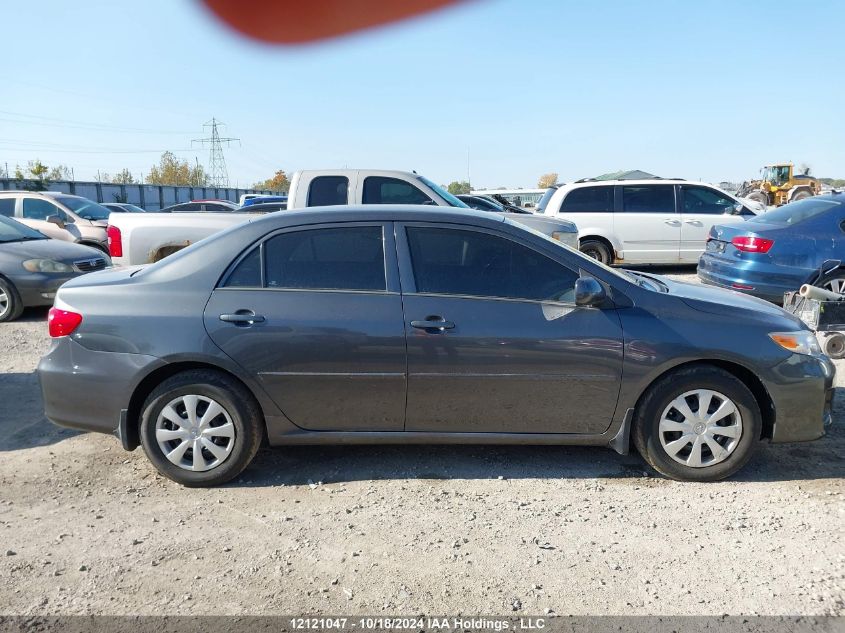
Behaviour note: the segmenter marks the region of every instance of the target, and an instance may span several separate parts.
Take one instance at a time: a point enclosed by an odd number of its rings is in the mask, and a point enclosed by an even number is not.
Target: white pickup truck
[[[292,178],[288,201],[288,211],[310,207],[355,204],[419,204],[467,208],[465,204],[429,180],[414,173],[382,170],[345,170],[310,170],[296,172]],[[108,236],[110,253],[114,264],[121,267],[155,262],[193,243],[231,226],[259,216],[253,213],[113,213],[109,218]],[[503,213],[506,217],[560,241],[577,249],[577,228],[574,223],[558,218],[528,213]]]

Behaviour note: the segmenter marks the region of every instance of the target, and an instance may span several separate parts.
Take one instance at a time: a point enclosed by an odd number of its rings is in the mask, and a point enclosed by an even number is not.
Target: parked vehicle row
[[[631,440],[648,463],[669,478],[707,482],[729,476],[748,462],[761,439],[783,442],[820,438],[829,412],[834,369],[806,325],[772,304],[738,293],[610,268],[499,213],[389,204],[340,206],[265,215],[232,227],[155,264],[138,269],[112,269],[70,281],[60,288],[50,316],[49,334],[56,340],[38,367],[47,417],[59,425],[118,435],[128,451],[140,445],[160,473],[188,486],[214,485],[230,480],[247,467],[264,438],[271,444],[380,443],[493,443],[606,445],[626,454]],[[316,184],[323,197],[342,195],[338,180]],[[92,401],[90,387],[97,383],[110,385]]]
[[[434,183],[417,174],[398,171],[374,170],[317,170],[295,172],[286,201],[261,202],[267,198],[255,197],[238,213],[193,215],[173,214],[116,214],[110,218],[109,233],[110,253],[116,265],[139,265],[157,261],[232,225],[252,220],[260,214],[280,210],[294,210],[317,206],[401,204],[415,204],[471,210],[466,204]],[[497,207],[495,212],[512,219],[577,249],[577,226],[567,220],[530,214],[512,213]]]

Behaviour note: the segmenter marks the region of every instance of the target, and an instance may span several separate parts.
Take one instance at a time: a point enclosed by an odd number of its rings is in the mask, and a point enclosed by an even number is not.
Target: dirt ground
[[[126,454],[114,437],[61,430],[44,420],[34,368],[48,345],[44,310],[35,310],[16,323],[0,324],[0,614],[613,614],[751,614],[816,615],[845,613],[845,428],[845,397],[837,394],[834,426],[824,439],[808,444],[762,446],[749,466],[732,480],[711,484],[678,483],[649,475],[637,455],[620,457],[608,449],[567,447],[306,447],[263,450],[241,479],[228,486],[209,490],[187,490],[157,475],[140,450]],[[838,384],[845,386],[845,363],[840,363]]]

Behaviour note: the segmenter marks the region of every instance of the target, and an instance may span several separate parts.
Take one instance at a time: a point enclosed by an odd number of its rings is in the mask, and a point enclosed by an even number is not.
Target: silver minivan
[[[12,218],[39,231],[48,237],[95,247],[107,254],[108,249],[106,232],[110,210],[87,198],[59,192],[11,191],[0,191],[0,215]]]

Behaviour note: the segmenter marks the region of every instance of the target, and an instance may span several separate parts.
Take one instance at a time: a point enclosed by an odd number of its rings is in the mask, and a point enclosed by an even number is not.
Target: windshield
[[[536,213],[540,214],[544,213],[546,207],[550,199],[554,194],[557,190],[557,187],[549,187],[544,193],[538,202],[536,208]]]
[[[837,206],[841,206],[839,202],[827,197],[813,197],[791,203],[749,219],[747,223],[758,223],[775,224],[794,225],[823,213]]]
[[[42,239],[48,239],[42,233],[11,219],[0,215],[0,243],[4,243],[18,241]]]
[[[470,208],[465,203],[450,193],[426,178],[418,175],[418,179],[434,191],[439,196],[451,206],[461,208]]]
[[[56,197],[55,199],[79,216],[84,219],[93,221],[96,220],[107,220],[111,211],[108,209],[86,198],[65,196],[67,197]]]
[[[789,179],[789,166],[768,166],[763,169],[763,180],[779,186],[786,183]]]

